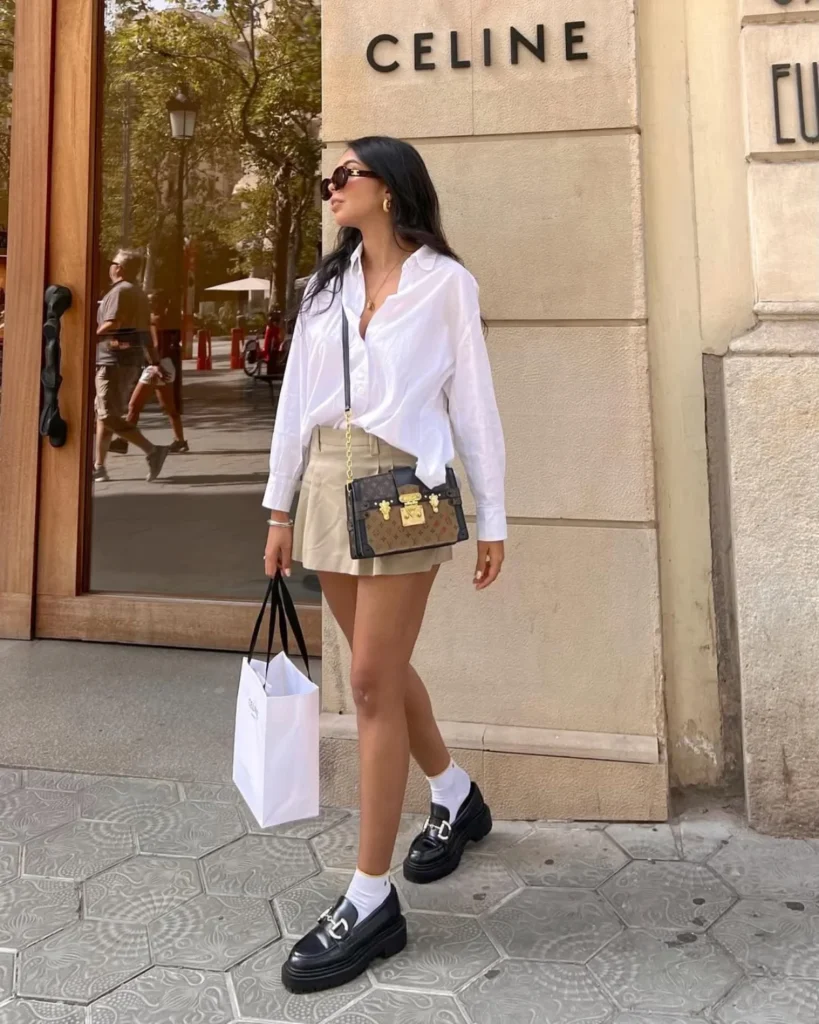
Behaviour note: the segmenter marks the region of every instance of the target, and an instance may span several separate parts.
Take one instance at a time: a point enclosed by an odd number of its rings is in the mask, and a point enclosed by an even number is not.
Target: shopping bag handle
[[[278,584],[279,614],[280,629],[282,638],[282,648],[289,657],[287,631],[287,624],[288,620],[292,630],[302,659],[305,665],[307,677],[311,679],[309,660],[306,643],[294,602],[283,578],[279,572],[277,580]]]
[[[279,571],[269,582],[252,634],[246,660],[250,661],[254,653],[268,604],[270,604],[270,611],[266,657],[266,666],[270,663],[275,634],[276,618],[278,614],[282,650],[289,658],[288,620],[305,666],[307,677],[311,678],[309,658],[303,633],[293,600]]]

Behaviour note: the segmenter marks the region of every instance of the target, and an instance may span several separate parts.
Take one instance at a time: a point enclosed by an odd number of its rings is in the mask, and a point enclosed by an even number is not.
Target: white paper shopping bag
[[[292,600],[278,575],[270,584],[254,631],[249,654],[242,662],[235,727],[233,780],[260,826],[266,827],[317,816],[319,812],[319,722],[320,704],[318,687],[292,662],[287,652],[288,642],[287,621],[292,629],[309,674],[309,664],[303,637]],[[268,659],[255,660],[252,656],[268,600],[272,601],[268,645]],[[269,661],[277,615],[279,620],[283,652]]]

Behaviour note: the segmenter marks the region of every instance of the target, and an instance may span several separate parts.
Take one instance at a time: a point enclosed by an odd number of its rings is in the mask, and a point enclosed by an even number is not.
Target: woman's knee
[[[398,679],[396,674],[373,662],[364,660],[358,661],[354,659],[351,671],[351,683],[352,695],[358,712],[368,717],[374,717],[390,712],[395,705],[402,705],[404,700],[403,680]]]

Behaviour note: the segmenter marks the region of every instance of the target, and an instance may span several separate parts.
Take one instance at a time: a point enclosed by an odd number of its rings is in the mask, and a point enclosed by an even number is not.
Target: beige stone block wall
[[[419,0],[413,3],[394,3],[387,0],[332,0],[322,3],[322,88],[323,92],[322,133],[326,141],[345,140],[372,134],[387,134],[407,138],[470,135],[473,131],[472,71],[449,68],[449,35],[438,31],[436,59],[437,67],[432,73],[414,71],[413,34],[441,26],[441,0]],[[401,39],[401,47],[386,46],[378,51],[378,59],[386,64],[397,58],[402,67],[388,74],[375,72],[366,61],[366,46],[373,37],[386,32]],[[445,21],[454,29],[461,28],[466,43],[471,19],[471,0],[447,0]]]
[[[573,758],[485,752],[466,749],[453,749],[453,755],[480,785],[490,806],[501,811],[496,817],[523,819],[562,819],[600,821],[662,821],[668,817],[668,780],[666,764],[635,764]],[[330,806],[358,806],[358,747],[355,741],[324,737],[321,744],[321,782],[323,798]],[[413,763],[404,809],[408,813],[428,813],[429,785]]]
[[[712,564],[703,379],[703,351],[724,352],[733,336],[753,325],[754,287],[750,251],[739,41],[740,9],[734,0],[717,3],[649,2],[639,4],[638,24],[645,193],[649,342],[658,511],[665,691],[672,783],[678,785],[714,785],[723,781],[723,712],[713,616]]]
[[[487,592],[475,595],[472,583],[475,556],[473,544],[458,545],[455,560],[440,571],[413,662],[431,692],[437,716],[445,720],[656,736],[661,709],[659,696],[660,654],[655,535],[653,529],[530,525],[511,525],[504,576]],[[324,619],[323,710],[350,713],[354,710],[348,687],[349,656],[346,644],[329,612]]]
[[[658,580],[647,345],[641,159],[638,113],[634,0],[514,0],[502,5],[480,0],[397,5],[381,0],[324,0],[324,161],[329,172],[348,138],[378,132],[407,137],[423,154],[439,192],[448,238],[480,282],[482,311],[490,326],[489,346],[508,447],[508,510],[511,517],[506,569],[498,585],[482,596],[473,593],[474,542],[460,546],[437,580],[415,661],[431,690],[439,718],[455,723],[548,730],[563,741],[581,734],[637,750],[664,747]],[[667,766],[552,756],[553,751],[460,750],[503,814],[664,818]],[[323,678],[324,711],[351,713],[346,644],[326,609]],[[323,774],[331,802],[355,803],[355,742],[336,733],[323,740]],[[363,58],[367,40],[384,31],[399,37],[399,71],[378,75]],[[509,65],[509,25],[534,38],[538,21],[546,26],[547,58],[543,64],[524,50],[516,68]],[[434,30],[434,73],[412,70],[412,33]],[[565,61],[564,22],[582,20],[587,61]],[[460,55],[473,57],[472,68],[449,68],[449,30],[459,29]],[[525,776],[527,807],[515,802],[506,761]],[[482,64],[483,28],[492,29],[495,66]],[[425,810],[423,786],[413,789],[408,806]],[[335,230],[329,219],[325,224],[328,245]]]
[[[645,328],[626,326],[547,326],[540,324],[515,325],[492,323],[488,343],[507,446],[507,511],[512,517],[645,522],[654,519],[653,466]]]
[[[781,5],[772,0],[740,0],[741,13],[744,21],[748,23],[757,22],[770,24],[800,21],[819,20],[819,11],[814,7],[807,6],[811,0],[793,0],[789,5]]]
[[[796,162],[785,164],[754,163],[749,170],[752,218],[752,229],[758,298],[762,301],[790,301],[815,302],[819,300],[819,162]]]
[[[816,762],[819,736],[819,690],[814,683],[819,673],[819,590],[816,579],[819,562],[819,518],[816,511],[819,488],[819,363],[814,356],[736,356],[725,360],[725,392],[730,451],[730,475],[737,610],[742,685],[748,810],[752,825],[765,831],[786,834],[816,834],[819,809]]]
[[[372,0],[366,3],[331,0],[322,4],[325,51],[323,62],[323,135],[328,142],[381,133],[416,138],[623,127],[637,124],[634,0],[554,0],[546,6],[536,0],[511,0],[503,5],[489,0],[423,0],[411,4]],[[538,23],[545,26],[546,62],[521,48],[519,65],[510,64],[510,26],[514,25],[526,37],[536,42]],[[399,44],[382,43],[376,57],[384,65],[398,59],[400,68],[387,74],[373,70],[365,59],[368,41],[379,34],[392,34]],[[589,60],[566,61],[565,22],[587,21],[578,51],[589,53]],[[422,59],[437,64],[433,71],[414,70],[413,34],[433,30],[432,51]],[[450,31],[458,31],[459,58],[471,60],[471,68],[452,69],[450,58]],[[492,32],[492,65],[484,66],[483,29]]]
[[[639,319],[645,316],[645,291],[642,244],[642,195],[640,177],[640,141],[635,135],[449,140],[419,145],[441,198],[445,227],[451,243],[480,282],[483,314],[489,320]],[[332,169],[344,149],[333,145],[325,153],[325,167]],[[330,239],[335,229],[327,224]]]
[[[773,156],[778,159],[791,158],[798,153],[816,153],[818,144],[806,142],[801,134],[797,87],[797,62],[802,64],[801,70],[806,121],[806,133],[810,136],[818,133],[814,95],[812,63],[819,60],[819,20],[811,23],[792,23],[785,25],[747,25],[742,32],[742,42],[747,115],[748,151],[755,156]],[[771,67],[775,64],[791,64],[790,75],[778,81],[782,137],[796,140],[788,144],[778,144],[776,140],[772,76]]]
[[[633,0],[553,0],[546,6],[539,0],[472,0],[472,58],[481,61],[484,28],[490,28],[496,53],[491,67],[474,66],[473,81],[474,134],[490,135],[506,133],[624,127],[637,125],[637,96],[634,9]],[[512,24],[534,41],[536,24],[545,24],[547,56],[545,66],[525,52],[518,67],[509,64],[509,29]],[[566,61],[565,23],[585,20],[585,28],[576,30],[584,39],[575,48],[590,55],[587,60]]]

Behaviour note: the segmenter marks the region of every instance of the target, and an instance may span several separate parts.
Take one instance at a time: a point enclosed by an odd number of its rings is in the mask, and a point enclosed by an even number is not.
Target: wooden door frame
[[[38,492],[38,471],[41,446],[38,434],[41,359],[50,175],[50,129],[52,121],[54,16],[56,0],[26,0],[16,8],[11,161],[10,165],[8,243],[2,409],[0,413],[0,636],[21,639],[31,638],[34,626]]]
[[[34,635],[44,637],[214,649],[245,649],[258,608],[249,602],[85,591],[91,493],[90,460],[91,455],[95,305],[93,299],[100,168],[100,114],[104,0],[36,0],[54,4],[53,110],[47,259],[45,265],[47,280],[71,288],[74,304],[62,319],[62,367],[61,412],[68,424],[68,441],[62,449],[41,446],[34,613]],[[299,611],[310,653],[321,653],[321,607],[305,604]],[[36,452],[29,459],[30,501],[36,502]],[[28,419],[34,423],[30,436],[36,438],[37,403],[31,399],[35,386],[28,393]],[[27,610],[28,636],[31,632],[31,582],[34,564],[27,564],[29,586]],[[260,511],[260,547],[264,535]],[[30,354],[29,378],[35,360]],[[39,373],[39,345],[35,369]]]

